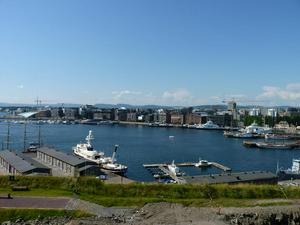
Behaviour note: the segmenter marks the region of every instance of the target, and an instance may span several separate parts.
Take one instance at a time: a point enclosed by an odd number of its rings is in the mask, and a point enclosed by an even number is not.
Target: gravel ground
[[[93,214],[96,216],[90,218],[76,219],[71,220],[70,218],[56,218],[28,221],[27,222],[21,221],[14,223],[8,222],[3,224],[18,225],[40,225],[49,224],[54,225],[58,224],[75,225],[149,225],[224,225],[228,224],[232,225],[236,224],[241,225],[257,225],[261,224],[268,225],[300,225],[300,204],[296,200],[294,205],[282,206],[256,207],[235,208],[231,207],[225,208],[212,208],[206,207],[204,208],[186,207],[180,204],[170,203],[156,203],[148,204],[141,208],[131,208],[109,207],[105,207],[77,199],[72,199],[67,204],[66,209],[74,210],[79,209]],[[264,200],[263,203],[273,202],[279,200]]]

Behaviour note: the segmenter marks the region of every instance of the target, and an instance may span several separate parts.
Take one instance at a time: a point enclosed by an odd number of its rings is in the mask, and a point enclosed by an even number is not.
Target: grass
[[[8,209],[0,208],[0,223],[3,223],[4,221],[8,221],[8,220],[13,222],[19,219],[21,219],[25,221],[37,219],[37,218],[41,219],[51,217],[61,217],[66,216],[72,218],[78,218],[91,216],[91,215],[81,211],[75,210],[76,211],[59,210],[39,209]]]
[[[59,177],[16,177],[16,181],[9,181],[8,177],[0,176],[0,194],[5,195],[10,192],[12,195],[35,196],[46,196],[50,197],[61,196],[71,197],[75,193],[79,198],[92,202],[106,206],[141,206],[147,203],[160,202],[169,202],[180,203],[189,206],[195,206],[199,207],[212,205],[231,206],[241,207],[246,206],[253,206],[255,200],[262,199],[285,199],[286,197],[290,199],[300,199],[300,188],[294,187],[290,187],[282,188],[276,185],[258,185],[248,184],[228,185],[224,184],[214,185],[194,185],[184,184],[186,185],[171,184],[167,185],[163,184],[144,184],[140,183],[126,184],[105,184],[96,178],[82,177],[77,179],[73,178]],[[19,191],[15,192],[11,191],[11,186],[25,186],[29,186],[29,191]],[[276,202],[265,204],[278,204]],[[289,204],[286,202],[279,204]]]

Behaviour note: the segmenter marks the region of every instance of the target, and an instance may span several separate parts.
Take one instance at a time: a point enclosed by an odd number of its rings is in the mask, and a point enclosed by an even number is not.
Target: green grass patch
[[[0,223],[1,223],[8,220],[13,222],[19,219],[21,219],[25,221],[32,220],[39,218],[41,219],[51,217],[61,217],[66,216],[72,218],[78,218],[91,216],[91,215],[81,211],[75,210],[76,211],[60,210],[39,209],[6,209],[0,208]]]
[[[10,181],[7,176],[0,176],[0,195],[6,195],[10,193],[14,196],[46,196],[50,197],[61,196],[72,197],[75,193],[79,198],[106,206],[141,206],[147,203],[158,202],[170,202],[181,203],[185,205],[196,206],[208,206],[208,204],[220,204],[224,206],[239,206],[248,205],[252,200],[261,199],[286,199],[300,199],[300,188],[296,187],[287,187],[283,188],[276,185],[263,185],[245,184],[229,185],[225,184],[213,185],[196,185],[186,184],[182,185],[174,184],[152,184],[143,183],[121,184],[105,184],[98,179],[90,177],[73,178],[63,177],[16,177],[15,181]],[[12,192],[11,186],[28,186],[30,191],[24,191]]]

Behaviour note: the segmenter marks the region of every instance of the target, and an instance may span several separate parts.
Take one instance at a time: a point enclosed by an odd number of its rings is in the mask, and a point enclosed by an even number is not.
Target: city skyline
[[[223,100],[235,99],[240,104],[284,105],[299,106],[300,98],[300,30],[298,29],[300,21],[300,4],[297,0],[285,2],[277,0],[255,1],[147,1],[91,1],[87,3],[82,1],[12,1],[2,0],[0,4],[0,102],[32,104],[38,96],[45,104],[61,103],[95,104],[102,103],[112,104],[123,103],[137,105],[167,105],[188,106],[208,104],[222,104]]]

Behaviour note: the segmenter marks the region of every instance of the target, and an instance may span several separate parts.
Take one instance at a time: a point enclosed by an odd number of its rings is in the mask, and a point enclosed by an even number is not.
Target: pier
[[[200,165],[199,168],[204,167],[209,167],[213,166],[218,169],[225,171],[223,172],[227,172],[231,171],[231,168],[227,167],[226,166],[216,162],[209,162],[205,165]],[[178,167],[196,167],[196,162],[184,162],[180,163],[176,163],[174,164]],[[169,165],[167,164],[143,164],[143,167],[147,168],[145,169],[151,168],[155,168],[166,167]]]
[[[154,177],[157,176],[156,178],[170,177],[171,178],[176,181],[176,183],[182,184],[187,182],[186,181],[183,177],[179,177],[173,173],[172,174],[168,168],[168,164],[164,163],[160,163],[162,164],[143,164],[143,167],[147,169],[151,172]],[[225,166],[219,163],[215,162],[207,162],[207,164],[196,166],[197,163],[195,162],[183,162],[181,163],[176,163],[175,165],[178,167],[196,167],[201,168],[208,167],[212,167],[212,166],[225,172],[230,172],[231,170],[231,168]]]

